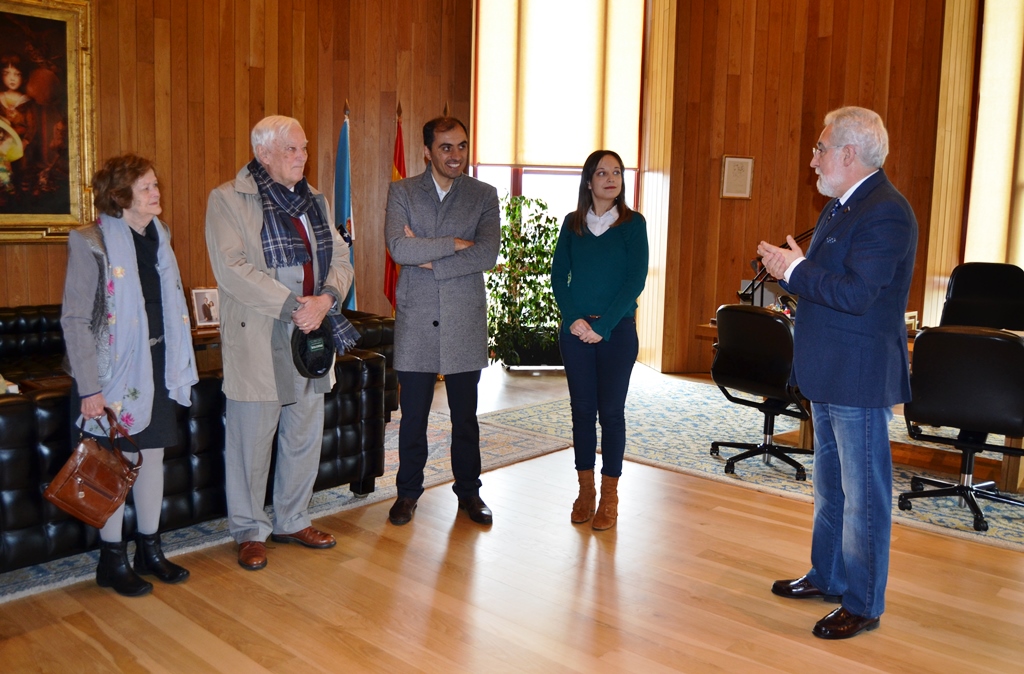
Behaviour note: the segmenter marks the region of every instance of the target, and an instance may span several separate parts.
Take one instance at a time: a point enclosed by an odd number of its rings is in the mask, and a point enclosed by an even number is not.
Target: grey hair
[[[836,146],[854,145],[858,147],[861,160],[865,165],[874,168],[881,168],[889,152],[888,135],[881,117],[874,111],[862,107],[846,106],[829,112],[825,117],[825,126],[832,125],[831,143]]]
[[[279,115],[271,115],[260,120],[252,129],[250,138],[254,156],[256,156],[258,146],[268,147],[271,143],[281,138],[294,127],[301,127],[299,121],[290,117]]]

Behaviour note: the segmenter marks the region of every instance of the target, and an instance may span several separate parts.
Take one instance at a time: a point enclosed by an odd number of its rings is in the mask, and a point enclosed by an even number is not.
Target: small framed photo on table
[[[219,296],[217,288],[192,288],[191,293],[191,300],[196,329],[213,328],[219,328],[220,314]]]
[[[742,199],[751,199],[753,180],[753,157],[723,156],[721,187],[721,198]]]

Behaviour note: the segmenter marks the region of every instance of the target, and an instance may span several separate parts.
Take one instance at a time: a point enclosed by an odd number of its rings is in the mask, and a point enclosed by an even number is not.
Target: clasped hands
[[[336,300],[331,294],[314,295],[297,297],[300,307],[292,313],[293,322],[302,332],[307,334],[320,326]]]
[[[475,245],[473,241],[462,239],[454,236],[455,250],[457,252]],[[406,237],[412,238],[416,238],[416,236],[409,226],[405,224],[404,229]],[[417,266],[427,269],[432,269],[432,262],[427,262]]]
[[[804,255],[802,250],[791,235],[787,235],[787,240],[788,249],[773,245],[763,241],[758,244],[757,252],[761,257],[761,263],[775,279],[784,279],[785,272],[793,262]]]
[[[581,318],[574,321],[570,327],[570,333],[577,337],[585,343],[591,344],[595,344],[603,340],[602,336],[594,331],[586,320]]]

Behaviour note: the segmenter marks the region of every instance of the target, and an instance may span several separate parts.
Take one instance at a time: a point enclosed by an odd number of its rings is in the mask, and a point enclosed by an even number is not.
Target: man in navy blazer
[[[909,203],[880,170],[888,153],[888,136],[879,114],[863,108],[845,107],[829,112],[810,164],[818,175],[817,190],[831,198],[819,217],[814,236],[805,254],[790,235],[787,239],[788,249],[761,242],[757,248],[768,271],[790,292],[799,296],[795,330],[793,379],[811,403],[815,435],[813,481],[815,502],[810,571],[800,579],[775,581],[772,592],[786,598],[821,598],[842,605],[815,624],[813,634],[826,639],[848,638],[879,625],[887,579],[891,525],[892,467],[888,430],[893,405],[910,400],[908,354],[904,319],[917,246],[917,222]]]

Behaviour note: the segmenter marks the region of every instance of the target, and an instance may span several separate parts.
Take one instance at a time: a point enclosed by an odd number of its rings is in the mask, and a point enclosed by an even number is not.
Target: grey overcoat
[[[387,246],[392,257],[401,269],[396,291],[395,369],[403,371],[451,374],[481,369],[487,366],[486,297],[483,274],[495,266],[500,242],[499,204],[495,188],[466,175],[456,178],[444,200],[439,200],[429,165],[423,174],[390,184],[385,225]],[[454,238],[474,241],[474,245],[456,253]],[[407,236],[404,229],[408,224],[415,236]],[[429,262],[433,269],[417,266]]]

